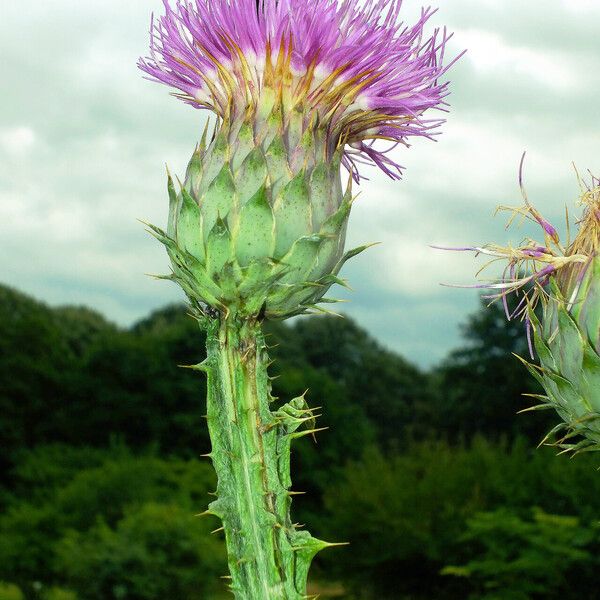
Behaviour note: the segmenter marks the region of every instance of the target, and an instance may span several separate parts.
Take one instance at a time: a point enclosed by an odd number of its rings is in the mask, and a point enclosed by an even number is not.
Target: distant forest
[[[597,576],[600,565],[600,475],[595,457],[555,457],[556,450],[535,447],[558,419],[552,412],[516,413],[534,402],[523,395],[541,393],[514,354],[528,355],[522,323],[506,321],[500,306],[482,307],[463,326],[463,345],[430,371],[422,371],[406,359],[382,347],[350,318],[314,317],[266,325],[271,352],[274,395],[284,402],[306,391],[309,405],[322,407],[318,425],[329,429],[298,441],[293,450],[294,489],[306,492],[294,499],[294,517],[322,539],[351,542],[349,546],[328,550],[315,562],[313,588],[322,598],[426,600],[600,599]],[[209,461],[200,457],[211,449],[203,413],[205,382],[199,373],[180,367],[203,359],[203,335],[183,305],[167,306],[126,329],[115,326],[98,313],[83,307],[51,308],[11,288],[0,286],[0,438],[2,442],[0,499],[0,599],[91,600],[195,600],[224,598],[224,554],[217,521],[192,516],[204,510],[215,482]]]

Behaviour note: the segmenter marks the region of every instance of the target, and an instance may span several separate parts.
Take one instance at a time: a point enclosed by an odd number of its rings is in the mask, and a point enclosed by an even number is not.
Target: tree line
[[[501,308],[482,306],[464,325],[462,346],[428,372],[380,345],[352,319],[318,317],[268,325],[268,339],[273,357],[274,395],[284,402],[308,389],[308,404],[322,407],[318,426],[329,428],[315,440],[299,439],[293,451],[294,488],[307,493],[295,497],[294,516],[322,538],[351,543],[321,556],[314,567],[315,590],[347,598],[456,599],[600,598],[592,575],[599,565],[600,482],[593,458],[558,459],[553,451],[534,448],[556,419],[551,413],[515,414],[528,404],[522,393],[540,393],[513,353],[527,356],[527,346],[521,323],[506,323]],[[7,598],[109,600],[222,598],[225,567],[222,539],[210,533],[219,523],[191,516],[204,510],[215,482],[210,464],[200,457],[211,449],[202,413],[206,387],[199,373],[178,367],[204,359],[203,336],[184,306],[167,306],[126,329],[115,326],[95,311],[80,307],[51,308],[11,288],[0,286],[0,435],[3,447],[0,487],[0,576]]]

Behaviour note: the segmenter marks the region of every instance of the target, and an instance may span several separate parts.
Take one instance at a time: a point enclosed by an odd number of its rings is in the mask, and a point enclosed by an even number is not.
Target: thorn
[[[215,534],[219,532],[224,531],[224,527],[220,527],[210,532],[211,534]]]
[[[169,281],[173,280],[174,276],[173,274],[165,275],[156,274],[150,273],[144,273],[145,276],[150,277],[156,280],[169,280]]]
[[[329,427],[322,427],[320,428],[314,428],[312,429],[299,432],[294,432],[296,433],[289,434],[293,439],[300,438],[307,435],[313,435],[313,439],[315,433],[329,429]]]
[[[533,412],[541,410],[546,410],[554,408],[551,404],[538,404],[540,405],[536,405],[519,410],[516,414],[521,414],[529,412]]]
[[[289,496],[302,495],[306,494],[306,492],[302,491],[295,491],[289,490],[287,493]]]
[[[339,542],[335,543],[327,542],[323,542],[324,546],[324,547],[328,548],[332,547],[349,546],[350,544],[350,542]]]
[[[214,453],[210,452],[208,453],[207,453],[199,455],[201,458],[212,458]]]
[[[209,367],[206,361],[199,362],[201,363],[190,365],[178,365],[178,367],[183,368],[200,371],[207,373],[209,368]]]

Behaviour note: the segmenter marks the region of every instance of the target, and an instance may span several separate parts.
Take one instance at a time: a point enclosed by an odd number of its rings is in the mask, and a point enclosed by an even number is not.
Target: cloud
[[[525,175],[530,197],[552,218],[561,220],[564,207],[578,192],[570,161],[598,172],[599,131],[594,123],[600,74],[596,31],[600,6],[594,1],[453,0],[442,5],[431,26],[447,23],[456,34],[451,43],[450,56],[467,47],[469,52],[452,70],[451,112],[437,143],[420,140],[410,149],[399,150],[395,156],[407,167],[403,182],[397,183],[370,169],[350,221],[349,246],[377,240],[384,243],[350,262],[344,272],[355,292],[337,291],[352,302],[342,308],[385,343],[426,366],[440,359],[458,340],[458,324],[478,305],[475,292],[442,288],[440,281],[469,283],[477,265],[468,256],[431,250],[429,243],[456,245],[520,239],[529,229],[505,232],[503,217],[491,218],[497,203],[518,204],[517,168],[522,150],[528,150]],[[0,53],[3,58],[3,91],[0,106],[0,279],[53,303],[87,303],[126,325],[167,301],[184,298],[176,287],[147,278],[145,272],[166,272],[168,265],[162,247],[146,234],[139,218],[161,225],[166,222],[165,162],[174,173],[183,173],[206,116],[170,98],[167,90],[144,80],[135,65],[138,55],[146,53],[150,12],[162,12],[161,0],[103,1],[53,0],[42,3],[6,3],[0,23]],[[407,20],[419,12],[420,2],[406,0]]]
[[[0,132],[0,149],[5,153],[9,155],[21,155],[27,153],[36,142],[36,135],[33,129],[27,126],[16,126]]]
[[[583,78],[577,71],[578,65],[571,59],[559,51],[554,51],[547,49],[535,49],[525,46],[510,45],[502,36],[494,32],[478,29],[468,29],[456,31],[456,36],[469,50],[468,58],[477,70],[485,72],[507,70],[508,72],[529,77],[547,87],[561,91],[584,83]]]

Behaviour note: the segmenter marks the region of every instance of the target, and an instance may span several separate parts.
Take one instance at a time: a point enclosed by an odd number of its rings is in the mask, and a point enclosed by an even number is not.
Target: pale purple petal
[[[406,25],[399,19],[402,0],[163,0],[165,13],[152,22],[150,56],[139,60],[139,67],[152,79],[177,89],[184,101],[198,108],[208,108],[220,114],[231,98],[219,96],[217,71],[221,68],[235,78],[244,76],[238,66],[240,51],[256,77],[259,90],[267,47],[276,54],[281,46],[290,47],[291,73],[301,79],[312,64],[317,84],[332,74],[338,75],[334,86],[349,81],[358,86],[357,96],[345,110],[346,115],[354,111],[374,112],[379,120],[361,128],[360,121],[354,120],[344,132],[344,139],[356,149],[347,151],[343,162],[358,180],[356,155],[377,166],[392,178],[399,178],[403,168],[387,155],[390,149],[382,150],[373,146],[373,140],[386,139],[406,146],[408,138],[415,137],[433,138],[443,119],[423,119],[423,113],[431,108],[444,109],[449,83],[439,81],[456,59],[444,65],[444,48],[450,36],[445,29],[435,31],[425,39],[424,28],[435,11],[425,7],[414,25]],[[308,101],[320,102],[322,94],[309,95],[318,89],[309,93]],[[240,97],[239,104],[246,102],[246,97]],[[343,120],[338,113],[332,119]]]

